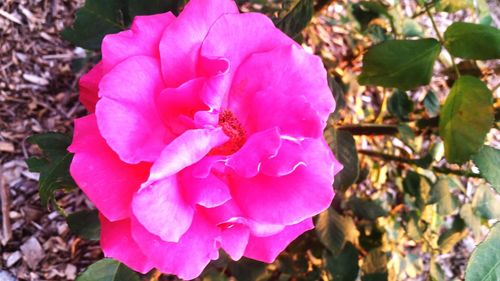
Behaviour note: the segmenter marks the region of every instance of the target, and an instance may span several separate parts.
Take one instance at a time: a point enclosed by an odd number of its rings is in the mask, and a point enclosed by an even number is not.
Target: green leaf
[[[454,56],[466,59],[484,60],[495,59],[500,59],[500,30],[496,28],[486,25],[460,22],[456,22],[449,26],[444,34],[445,48]]]
[[[460,217],[464,220],[468,227],[472,230],[475,237],[475,238],[480,237],[481,233],[481,221],[480,219],[474,212],[471,204],[468,203],[463,205],[462,206],[460,210]]]
[[[355,213],[356,217],[373,221],[379,217],[387,215],[387,213],[380,205],[373,201],[369,199],[363,199],[356,197],[351,197],[347,203],[347,206]]]
[[[334,76],[328,75],[328,79],[329,87],[336,102],[336,105],[335,110],[333,114],[333,118],[336,120],[340,118],[340,113],[339,111],[345,107],[344,89],[343,89],[341,85],[336,81]]]
[[[424,106],[431,117],[437,116],[439,112],[440,105],[439,101],[437,97],[434,93],[433,91],[428,91],[423,101],[424,105]]]
[[[478,167],[481,174],[492,186],[500,194],[500,150],[485,145],[480,149],[479,153],[473,156],[472,158],[476,166]]]
[[[293,38],[299,33],[307,26],[313,15],[313,0],[294,0],[287,8],[284,14],[280,18],[276,24],[279,29],[288,35]]]
[[[67,148],[71,142],[71,137],[63,134],[55,133],[47,133],[45,134],[34,135],[28,138],[28,142],[39,146],[43,153],[43,157],[34,157],[30,158],[26,161],[30,171],[40,173],[39,182],[39,192],[42,206],[47,207],[48,202],[52,199],[56,190],[64,188],[77,187],[69,172],[69,168],[73,155],[68,152]]]
[[[489,281],[500,280],[500,223],[496,223],[492,228],[484,241],[477,246],[477,247],[473,252],[468,262],[465,274],[465,281]]]
[[[438,241],[439,248],[442,253],[446,253],[452,250],[456,243],[462,240],[467,234],[465,227],[465,222],[459,217],[455,217],[451,228],[445,231],[439,236]]]
[[[424,33],[422,28],[418,22],[412,19],[405,18],[403,21],[403,28],[402,32],[405,37],[422,37]]]
[[[413,107],[414,107],[413,103],[406,93],[402,91],[396,90],[391,96],[388,100],[388,104],[387,106],[390,113],[396,117],[401,121],[407,121],[409,113],[413,112]]]
[[[319,236],[321,242],[333,255],[340,253],[347,241],[348,241],[356,245],[359,233],[351,217],[343,216],[339,214],[331,208],[330,208],[320,214],[316,224],[316,230]]]
[[[177,14],[180,7],[183,1],[181,0],[171,0],[167,1],[163,0],[146,0],[148,1],[140,0],[128,0],[128,9],[130,17],[132,18],[138,15],[149,15],[163,13],[171,11],[175,14]]]
[[[82,48],[96,50],[100,49],[102,40],[106,34],[116,33],[126,28],[124,20],[123,5],[123,1],[117,0],[101,1],[103,0],[86,0],[84,6],[77,11],[76,15],[76,19],[72,27],[66,28],[62,33],[63,38]]]
[[[383,274],[383,273],[387,274],[387,256],[385,252],[380,248],[376,248],[371,250],[365,258],[363,264],[361,268],[364,274],[363,276],[374,274]],[[376,279],[367,279],[370,280],[379,280],[380,276]],[[362,280],[366,280],[364,277]]]
[[[326,268],[333,278],[333,280],[340,281],[353,281],[357,279],[359,269],[358,260],[358,252],[356,248],[350,243],[346,243],[344,248],[338,255],[334,255],[330,253],[325,251],[324,257]]]
[[[266,273],[266,264],[258,261],[246,258],[243,258],[237,262],[232,261],[228,264],[228,268],[232,275],[239,281],[252,281],[257,280]]]
[[[334,186],[335,190],[340,191],[344,191],[350,186],[355,183],[359,175],[359,161],[357,153],[355,141],[353,137],[349,132],[342,130],[336,130],[334,133],[334,141],[330,145],[337,160],[343,165],[343,169],[339,173],[335,175],[334,182]]]
[[[445,157],[449,163],[461,164],[465,162],[482,147],[485,137],[492,125],[494,120],[493,98],[491,92],[481,80],[471,76],[461,76],[454,84],[447,98],[441,111],[439,126],[439,134],[444,141],[445,149]]]
[[[487,220],[494,219],[500,219],[500,204],[498,204],[497,194],[490,188],[484,184],[481,184],[477,186],[473,199],[471,203],[474,210],[476,214],[483,218]]]
[[[422,39],[418,40],[392,40],[386,41],[369,49],[364,56],[362,72],[358,79],[361,85],[373,85],[398,88],[402,90],[409,90],[421,85],[425,85],[429,83],[431,78],[434,63],[441,50],[439,42],[434,39]]]
[[[139,276],[133,271],[121,263],[117,261],[110,259],[103,259],[88,267],[75,281],[140,281]]]
[[[444,216],[448,215],[452,213],[457,209],[458,205],[458,199],[452,192],[452,187],[455,187],[455,183],[451,178],[447,177],[440,177],[436,183],[432,188],[431,195],[430,204],[437,203],[437,208],[438,214]]]
[[[72,232],[73,233],[80,236],[85,239],[98,241],[100,237],[100,222],[98,216],[98,210],[86,210],[84,211],[76,212],[69,215],[66,219],[69,227]]]

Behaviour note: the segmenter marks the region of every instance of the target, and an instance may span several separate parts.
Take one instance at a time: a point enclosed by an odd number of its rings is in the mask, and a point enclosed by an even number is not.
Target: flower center
[[[222,127],[223,132],[230,138],[227,142],[219,146],[212,149],[211,154],[224,155],[228,155],[233,153],[239,150],[244,144],[246,140],[246,134],[245,130],[240,122],[232,112],[226,109],[224,109],[219,115],[219,126]]]

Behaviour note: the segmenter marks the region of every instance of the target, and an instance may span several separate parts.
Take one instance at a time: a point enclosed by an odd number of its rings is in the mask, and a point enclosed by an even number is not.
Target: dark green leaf
[[[381,273],[386,273],[387,271],[387,256],[385,252],[380,248],[376,248],[371,250],[365,258],[363,264],[361,268],[364,274],[363,276],[370,274]],[[363,277],[362,280],[366,280]]]
[[[444,141],[445,149],[445,157],[449,163],[454,163],[461,164],[469,160],[471,156],[479,151],[483,144],[486,135],[492,126],[494,119],[493,100],[492,93],[482,81],[474,77],[468,76],[461,76],[454,84],[445,102],[441,112],[439,124],[439,134]]]
[[[417,21],[416,21],[412,19],[404,19],[403,24],[403,30],[402,32],[405,37],[422,37],[424,33],[422,28]]]
[[[359,233],[351,217],[343,216],[339,214],[330,207],[328,210],[320,214],[316,224],[316,230],[323,245],[335,255],[341,251],[347,241],[356,244]]]
[[[482,175],[492,186],[500,194],[500,150],[485,145],[481,149],[478,154],[474,155],[472,158],[474,162],[479,169]]]
[[[500,59],[500,29],[485,25],[461,22],[456,22],[450,25],[444,34],[445,46],[448,51],[454,56],[467,59],[485,60],[492,59]]]
[[[426,109],[429,114],[429,116],[434,117],[435,115],[436,117],[439,112],[440,105],[437,96],[432,91],[428,91],[428,92],[425,97],[423,102]]]
[[[421,85],[425,85],[429,83],[432,75],[433,66],[441,48],[439,42],[433,39],[421,39],[419,40],[392,40],[386,41],[369,49],[364,56],[362,73],[359,77],[360,84],[365,85],[373,85],[398,88],[402,90],[409,90]]]
[[[334,188],[339,191],[344,191],[351,185],[356,182],[359,174],[359,162],[356,147],[355,141],[353,137],[349,132],[342,130],[336,130],[334,133],[334,141],[330,145],[337,160],[344,166],[342,170],[335,176],[334,183]]]
[[[73,155],[68,152],[67,148],[71,142],[71,138],[67,135],[55,133],[49,133],[45,134],[35,135],[28,138],[28,142],[38,145],[44,154],[41,158],[34,157],[30,158],[26,161],[30,171],[39,173],[39,192],[42,206],[46,207],[48,202],[53,198],[54,192],[58,189],[74,187],[77,186],[69,173],[69,168]]]
[[[336,256],[330,253],[325,251],[324,258],[327,270],[333,278],[333,280],[342,281],[353,281],[357,279],[359,269],[358,260],[358,252],[356,248],[350,243],[346,243],[344,249]]]
[[[472,254],[468,262],[465,274],[465,281],[487,281],[500,280],[500,223],[496,223],[492,228],[484,241],[478,245]]]
[[[69,227],[73,233],[82,237],[89,240],[99,240],[100,236],[100,222],[98,216],[98,210],[91,210],[89,211],[82,211],[73,213],[69,215],[66,219]]]
[[[328,75],[328,80],[329,86],[336,103],[335,112],[334,110],[333,117],[335,119],[339,119],[340,115],[339,111],[346,106],[345,105],[344,91],[342,87],[335,79],[335,77]]]
[[[406,121],[408,120],[408,116],[413,110],[413,103],[406,93],[402,91],[395,91],[388,100],[388,111],[397,118],[402,121]]]
[[[313,15],[313,0],[294,0],[292,4],[290,4],[284,15],[282,15],[281,19],[275,24],[278,28],[291,37],[294,37],[306,27],[311,19]]]
[[[356,217],[373,221],[379,217],[385,216],[387,213],[380,205],[373,201],[369,199],[363,199],[356,197],[351,197],[347,203],[347,206],[355,213]]]
[[[93,264],[86,269],[75,281],[140,281],[139,276],[133,271],[121,263],[117,261],[110,259],[103,259]]]
[[[128,9],[130,17],[132,18],[138,15],[149,15],[163,13],[170,11],[177,14],[179,8],[183,1],[181,0],[171,0],[167,1],[163,0],[146,0],[148,1],[140,0],[128,0]]]
[[[363,281],[387,281],[388,279],[388,273],[386,272],[382,272],[384,273],[376,273],[363,275],[361,279]]]
[[[438,241],[439,248],[442,253],[446,253],[452,250],[456,243],[462,240],[467,234],[465,227],[465,222],[459,217],[455,217],[451,228],[445,231],[439,236]]]
[[[404,176],[403,183],[403,187],[405,192],[417,198],[420,194],[420,179],[421,181],[420,175],[412,171],[408,171],[408,172],[405,178]]]
[[[105,35],[109,34],[116,33],[126,28],[126,24],[124,22],[123,1],[117,0],[101,1],[103,0],[86,0],[84,6],[77,11],[76,15],[76,19],[72,27],[66,28],[62,33],[63,38],[82,48],[97,50],[101,48],[101,42]]]

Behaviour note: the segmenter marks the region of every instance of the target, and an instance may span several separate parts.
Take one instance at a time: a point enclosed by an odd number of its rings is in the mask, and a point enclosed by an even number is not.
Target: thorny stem
[[[417,164],[420,159],[410,159],[383,153],[375,151],[367,150],[358,150],[358,153],[372,157],[381,159],[387,161],[394,161],[409,164]],[[437,173],[446,174],[450,174],[472,178],[482,178],[482,175],[469,171],[459,170],[442,167],[433,166],[431,169]]]
[[[431,12],[430,11],[428,6],[424,5],[424,8],[426,13],[430,19],[434,30],[435,30],[436,34],[441,45],[444,47],[444,40],[439,30]],[[450,54],[451,58],[451,61],[457,77],[460,77],[460,73],[458,68],[455,62],[455,58],[454,56]]]

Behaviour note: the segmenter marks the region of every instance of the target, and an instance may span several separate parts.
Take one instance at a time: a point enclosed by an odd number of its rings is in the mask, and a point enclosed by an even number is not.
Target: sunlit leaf
[[[350,242],[356,245],[359,233],[351,217],[343,216],[339,214],[331,208],[320,214],[316,224],[316,230],[319,236],[320,240],[325,246],[328,249],[334,254],[338,254],[343,248],[346,242]]]
[[[441,112],[439,126],[439,134],[443,138],[445,147],[445,156],[448,162],[453,163],[461,164],[470,159],[473,154],[477,153],[482,146],[486,135],[493,124],[494,116],[492,93],[482,81],[472,76],[461,76],[454,84],[446,100]]]
[[[450,214],[456,210],[458,206],[458,199],[452,192],[453,188],[455,188],[455,184],[453,180],[448,177],[442,177],[432,186],[432,193],[429,204],[437,203],[437,210],[439,215],[445,216]]]
[[[439,248],[442,253],[447,253],[451,251],[455,245],[457,243],[463,239],[467,234],[464,221],[459,217],[455,217],[451,228],[442,233],[439,237],[438,242]]]

